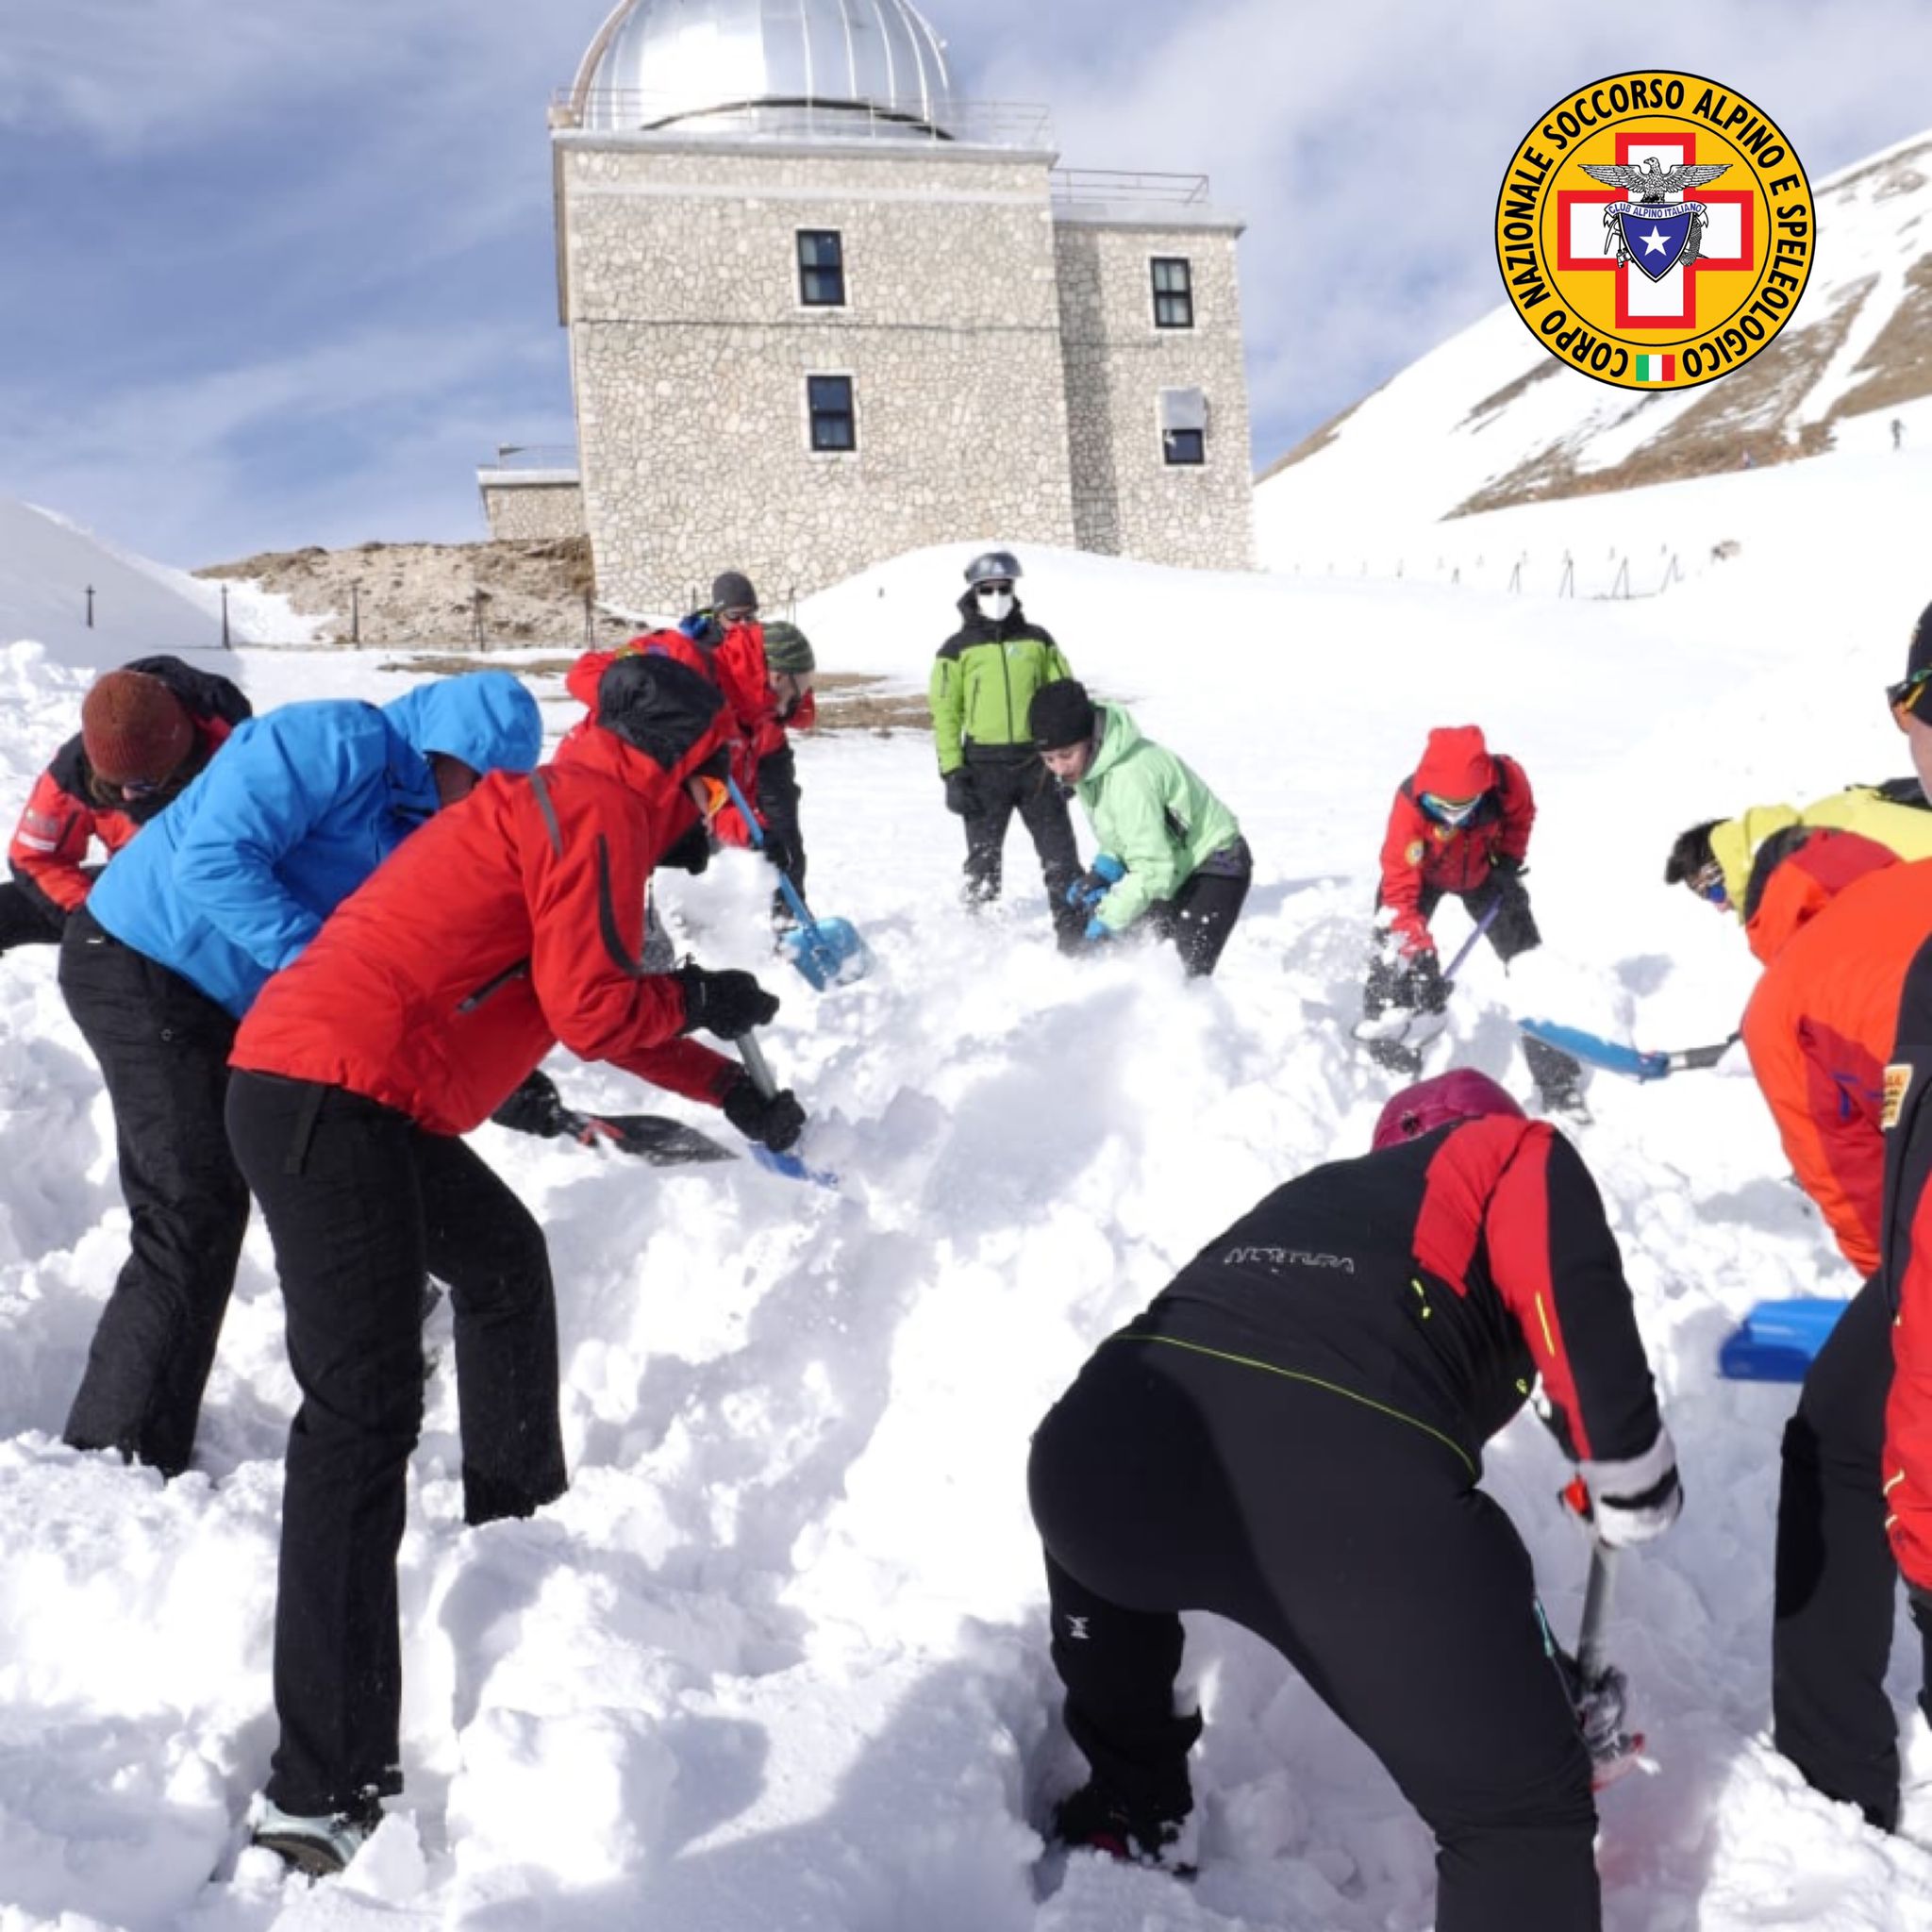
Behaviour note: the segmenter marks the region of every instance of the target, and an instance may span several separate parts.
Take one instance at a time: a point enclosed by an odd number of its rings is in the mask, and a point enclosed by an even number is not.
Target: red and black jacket
[[[171,655],[132,660],[124,668],[155,676],[185,706],[195,729],[195,748],[168,787],[139,800],[124,800],[119,791],[97,781],[79,733],[65,742],[38,780],[8,849],[8,869],[22,889],[57,918],[72,912],[85,901],[93,876],[85,865],[92,841],[97,840],[110,854],[129,842],[141,825],[158,813],[204,766],[235,726],[253,715],[249,700],[227,677],[195,670]]]
[[[1378,904],[1394,909],[1393,924],[1407,954],[1431,945],[1424,905],[1424,893],[1463,893],[1476,891],[1490,878],[1497,858],[1524,861],[1537,812],[1532,789],[1521,764],[1506,755],[1486,753],[1475,726],[1432,732],[1430,753],[1416,773],[1401,786],[1393,801],[1381,852]],[[1432,819],[1418,801],[1424,791],[1466,797],[1472,785],[1481,793],[1479,805],[1458,826]],[[1457,743],[1467,738],[1473,749]]]
[[[1496,1115],[1456,1124],[1379,1152],[1325,1165],[1281,1187],[1208,1245],[1126,1331],[1127,1336],[1170,1341],[1334,1390],[1445,1441],[1479,1474],[1482,1445],[1520,1409],[1540,1374],[1558,1441],[1596,1487],[1622,1473],[1639,1483],[1662,1433],[1654,1386],[1617,1249],[1595,1186],[1575,1149],[1547,1124]]]
[[[1905,978],[1891,1058],[1883,1073],[1884,1177],[1881,1227],[1883,1281],[1894,1314],[1893,1344],[1894,1374],[1888,1401],[1883,1468],[1889,1531],[1900,1571],[1915,1590],[1932,1592],[1932,1108],[1925,1103],[1932,1084],[1932,939],[1917,950]]]

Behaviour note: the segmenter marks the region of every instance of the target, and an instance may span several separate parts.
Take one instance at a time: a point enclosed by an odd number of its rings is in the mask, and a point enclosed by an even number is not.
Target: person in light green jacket
[[[1174,942],[1191,977],[1211,974],[1252,884],[1252,855],[1233,815],[1183,760],[1143,737],[1130,714],[1121,705],[1095,706],[1082,684],[1069,677],[1043,685],[1032,700],[1028,723],[1042,761],[1058,782],[1071,787],[1086,810],[1101,850],[1091,869],[1070,889],[1069,898],[1088,915],[1083,936],[1090,943],[1110,941],[1138,926]]]

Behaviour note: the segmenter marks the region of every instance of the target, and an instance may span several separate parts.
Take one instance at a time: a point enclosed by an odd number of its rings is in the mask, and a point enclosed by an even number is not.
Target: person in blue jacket
[[[329,915],[410,832],[493,770],[529,771],[540,757],[542,723],[534,697],[508,672],[481,672],[427,684],[382,707],[357,701],[297,702],[240,726],[187,791],[125,846],[65,928],[58,976],[70,1011],[98,1060],[115,1114],[121,1183],[132,1223],[131,1251],[104,1309],[62,1436],[75,1448],[110,1448],[173,1476],[186,1469],[249,1213],[249,1192],[229,1153],[224,1124],[228,1057],[237,1024],[269,977],[300,955]]]

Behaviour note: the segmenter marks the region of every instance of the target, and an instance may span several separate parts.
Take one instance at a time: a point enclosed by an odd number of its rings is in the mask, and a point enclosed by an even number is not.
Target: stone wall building
[[[481,475],[493,535],[571,512],[565,485],[575,482],[605,601],[642,615],[682,610],[722,567],[744,569],[773,600],[803,595],[907,549],[953,540],[1052,543],[1186,565],[1243,569],[1252,563],[1249,444],[1236,263],[1240,220],[1208,205],[1200,178],[1061,173],[1041,111],[980,108],[954,98],[938,38],[903,0],[622,0],[552,117],[560,313],[569,331],[579,463],[540,484],[500,465]]]

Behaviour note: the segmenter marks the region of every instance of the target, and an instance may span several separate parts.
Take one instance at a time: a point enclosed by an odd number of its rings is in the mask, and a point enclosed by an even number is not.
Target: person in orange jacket
[[[1887,1070],[1909,961],[1932,933],[1932,859],[1909,863],[1860,833],[1792,824],[1760,845],[1740,911],[1764,972],[1745,1011],[1741,1036],[1795,1174],[1863,1284],[1813,1361],[1782,1440],[1773,1635],[1774,1741],[1819,1790],[1857,1807],[1881,1829],[1896,1825],[1899,1774],[1895,1729],[1884,1686],[1891,1651],[1896,1582],[1885,1542],[1879,1437],[1890,1368],[1890,1315],[1882,1280]]]
[[[1505,963],[1541,944],[1523,875],[1537,808],[1527,774],[1514,758],[1490,751],[1478,725],[1432,728],[1422,759],[1394,795],[1381,853],[1375,945],[1364,991],[1364,1027],[1391,1011],[1440,1014],[1447,1001],[1430,920],[1443,897],[1455,896],[1476,920],[1495,908],[1487,938]],[[1525,1059],[1545,1110],[1583,1115],[1582,1069],[1572,1057],[1538,1040],[1524,1040]],[[1421,1071],[1421,1053],[1405,1040],[1375,1038],[1362,1034],[1372,1058],[1410,1076]]]
[[[405,1519],[407,1464],[423,1412],[420,1290],[425,1273],[448,1282],[454,1307],[466,1522],[527,1515],[563,1491],[554,1291],[542,1229],[460,1137],[486,1120],[556,1044],[658,1080],[664,1048],[697,1028],[732,1040],[773,1018],[779,1003],[746,972],[643,969],[644,882],[697,828],[688,785],[724,737],[723,701],[709,680],[667,658],[634,656],[602,678],[597,724],[532,774],[493,773],[421,830],[335,911],[303,954],[263,988],[236,1034],[226,1111],[229,1143],[267,1222],[286,1304],[289,1356],[303,1399],[289,1436],[273,1678],[281,1736],[254,1840],[311,1873],[341,1870],[375,1825],[382,1797],[399,1790],[401,1668],[394,1564]],[[793,1095],[753,1091],[756,1137],[776,1149],[793,1142],[805,1118]]]
[[[59,943],[69,915],[84,903],[100,868],[86,863],[96,841],[111,855],[123,847],[200,772],[236,725],[253,715],[249,701],[228,677],[194,669],[174,656],[156,656],[102,674],[82,701],[81,730],[64,743],[36,782],[8,849],[11,880],[0,884],[0,953],[21,944]]]

